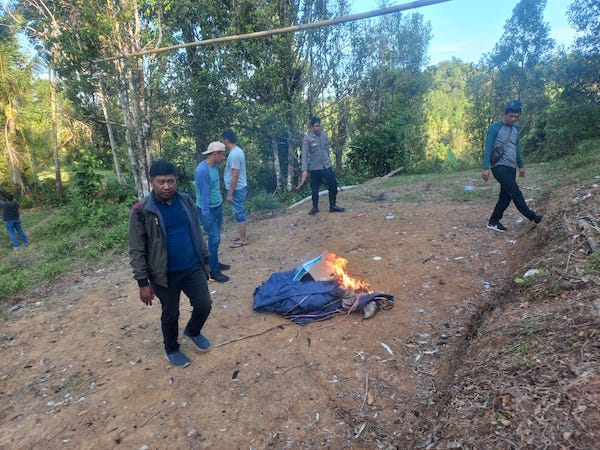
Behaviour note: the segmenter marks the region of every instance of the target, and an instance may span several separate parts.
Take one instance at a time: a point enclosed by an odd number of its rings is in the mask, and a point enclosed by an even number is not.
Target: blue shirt
[[[220,177],[217,164],[213,165],[212,168],[204,159],[196,168],[194,177],[195,181],[196,201],[196,206],[201,210],[203,215],[207,215],[209,212],[209,208],[214,208],[222,205],[222,196],[220,190]]]
[[[175,272],[188,269],[198,262],[199,258],[190,242],[192,242],[192,238],[187,215],[177,195],[172,197],[171,205],[160,201],[155,197],[154,199],[162,216],[167,234],[167,258],[168,262],[167,267],[167,272]]]

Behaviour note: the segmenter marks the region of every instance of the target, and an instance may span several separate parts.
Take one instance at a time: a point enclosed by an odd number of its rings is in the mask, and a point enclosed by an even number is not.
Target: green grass
[[[115,253],[122,254],[126,251],[127,233],[127,210],[124,206],[103,204],[90,206],[72,204],[65,207],[50,209],[34,209],[21,211],[22,224],[30,242],[29,246],[13,251],[7,231],[3,228],[0,234],[0,306],[4,306],[15,295],[35,288],[61,274],[90,263],[97,265],[105,264]]]
[[[536,165],[540,172],[549,182],[550,189],[570,183],[585,183],[600,182],[595,177],[600,175],[600,139],[586,141],[579,144],[575,153],[563,159]]]

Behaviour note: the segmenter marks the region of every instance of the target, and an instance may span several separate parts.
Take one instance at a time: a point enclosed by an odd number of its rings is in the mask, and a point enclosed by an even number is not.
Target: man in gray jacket
[[[200,223],[194,202],[189,195],[177,190],[177,171],[174,165],[168,161],[158,160],[152,163],[149,174],[152,187],[150,195],[134,205],[129,216],[129,254],[134,276],[138,283],[141,302],[151,306],[155,294],[159,299],[162,307],[161,322],[166,359],[175,366],[185,367],[190,364],[189,358],[180,350],[178,339],[179,299],[182,291],[188,297],[193,308],[190,319],[183,331],[183,336],[191,341],[198,351],[207,351],[211,345],[208,339],[202,335],[201,331],[210,313],[212,304],[207,284],[208,262],[208,251],[201,233]]]
[[[302,182],[304,182],[310,173],[310,181],[312,197],[312,208],[308,214],[313,215],[319,212],[318,204],[319,200],[319,189],[324,180],[328,186],[329,200],[329,212],[342,212],[346,209],[336,204],[337,192],[338,187],[335,174],[333,170],[329,152],[329,140],[327,134],[322,131],[320,118],[316,117],[312,117],[310,121],[311,130],[302,140],[301,162],[302,170]]]

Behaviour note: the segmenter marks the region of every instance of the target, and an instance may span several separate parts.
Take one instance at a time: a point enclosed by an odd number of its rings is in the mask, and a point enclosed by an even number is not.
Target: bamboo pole
[[[244,34],[209,39],[164,47],[149,49],[137,52],[110,57],[96,60],[95,62],[100,62],[111,61],[124,58],[130,58],[198,46],[202,46],[237,41],[281,34],[290,33],[340,24],[384,15],[450,1],[451,0],[418,0],[412,2],[388,7],[357,14],[348,15],[311,23],[292,26]]]

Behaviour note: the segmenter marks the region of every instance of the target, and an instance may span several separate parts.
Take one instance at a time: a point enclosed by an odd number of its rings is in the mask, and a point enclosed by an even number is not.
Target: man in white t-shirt
[[[235,134],[231,129],[227,129],[221,135],[222,141],[229,153],[228,153],[224,176],[225,187],[227,192],[226,201],[231,205],[233,214],[238,226],[239,235],[231,245],[232,248],[238,248],[247,245],[247,213],[245,207],[245,203],[247,196],[247,181],[245,155],[243,151],[237,144],[237,138]]]

